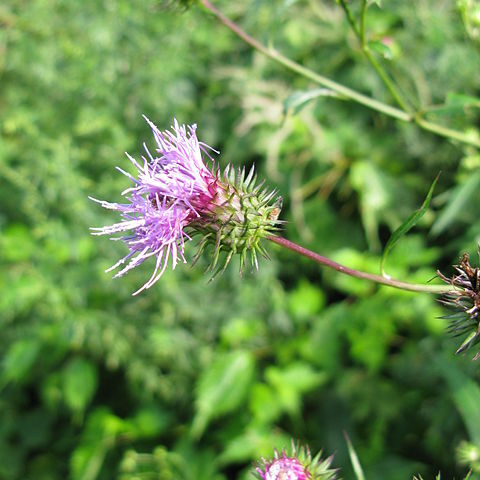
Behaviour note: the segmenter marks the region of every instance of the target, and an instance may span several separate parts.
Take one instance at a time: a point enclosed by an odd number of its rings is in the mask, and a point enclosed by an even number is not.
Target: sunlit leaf
[[[210,420],[236,409],[242,402],[253,379],[255,368],[255,362],[253,356],[250,352],[239,350],[217,356],[212,365],[203,372],[199,380],[196,391],[196,414],[193,421],[192,434],[197,437],[202,435]]]
[[[75,358],[66,365],[62,373],[63,377],[64,395],[66,404],[74,411],[83,411],[92,398],[96,390],[98,381],[98,376],[96,367],[88,360],[81,358]]]
[[[298,415],[301,404],[302,394],[303,394],[319,386],[326,378],[325,374],[315,371],[309,364],[298,362],[290,364],[288,367],[282,368],[272,366],[267,369],[265,373],[266,380],[273,388],[275,396],[282,410],[292,415]]]

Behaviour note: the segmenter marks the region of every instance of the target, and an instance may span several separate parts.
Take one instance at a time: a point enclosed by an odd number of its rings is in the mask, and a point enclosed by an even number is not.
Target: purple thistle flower
[[[179,261],[186,262],[184,255],[185,240],[191,239],[184,229],[208,207],[215,195],[216,178],[203,162],[202,151],[208,155],[207,149],[214,150],[198,141],[195,132],[197,126],[181,127],[175,119],[172,131],[161,132],[148,118],[143,116],[152,129],[156,143],[155,156],[144,146],[147,156],[142,156],[143,166],[127,153],[128,157],[138,172],[138,179],[118,167],[116,168],[133,182],[134,186],[122,192],[129,202],[125,204],[113,203],[92,199],[106,208],[120,211],[123,221],[110,226],[99,228],[92,228],[94,235],[110,235],[122,232],[134,232],[115,239],[123,240],[130,249],[129,253],[106,271],[113,270],[126,263],[114,277],[120,277],[152,256],[157,257],[153,275],[134,295],[152,286],[164,272],[170,258],[173,269]]]
[[[274,458],[270,460],[262,459],[263,464],[256,467],[256,473],[261,480],[334,480],[336,477],[336,469],[330,469],[333,456],[322,460],[320,451],[313,459],[308,447],[303,447],[299,448],[292,442],[290,454],[283,450],[280,454],[276,449],[274,452]]]
[[[271,461],[265,461],[263,470],[260,468],[256,468],[257,472],[263,480],[307,480],[311,478],[310,474],[302,464],[298,460],[296,457],[290,459],[284,450],[280,456],[276,450],[275,453],[275,458]]]
[[[234,253],[241,253],[241,267],[248,251],[252,257],[252,263],[257,264],[256,252],[266,253],[259,243],[260,239],[274,232],[279,209],[277,204],[269,205],[276,192],[269,193],[254,185],[253,169],[246,178],[244,171],[234,172],[227,167],[222,179],[220,172],[215,166],[209,150],[217,152],[196,138],[196,125],[189,126],[181,125],[175,120],[171,131],[162,132],[144,115],[153,132],[156,145],[153,155],[144,142],[145,155],[140,163],[127,153],[129,159],[137,171],[136,177],[118,167],[116,168],[132,181],[134,185],[121,192],[128,203],[112,203],[89,197],[105,208],[119,211],[123,220],[110,226],[91,229],[94,235],[112,235],[123,233],[121,237],[113,237],[112,240],[122,240],[130,251],[107,271],[121,267],[114,277],[120,277],[152,256],[157,258],[152,276],[134,295],[150,287],[161,277],[170,260],[173,270],[179,261],[185,263],[185,242],[198,233],[203,235],[196,259],[208,243],[215,245],[215,250],[212,268],[216,266],[220,250],[229,250],[225,266]],[[205,165],[202,153],[212,165],[210,169]]]

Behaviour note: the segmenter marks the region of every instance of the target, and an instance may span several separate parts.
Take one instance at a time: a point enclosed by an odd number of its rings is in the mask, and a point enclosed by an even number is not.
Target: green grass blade
[[[344,432],[345,437],[347,444],[349,454],[353,469],[357,480],[365,480],[365,477],[359,460],[355,450],[346,432]]]
[[[393,232],[384,249],[381,260],[381,269],[382,275],[385,275],[385,262],[388,254],[403,235],[405,235],[410,229],[414,227],[423,216],[428,208],[437,182],[440,175],[439,173],[433,182],[421,207],[411,214],[403,224]]]

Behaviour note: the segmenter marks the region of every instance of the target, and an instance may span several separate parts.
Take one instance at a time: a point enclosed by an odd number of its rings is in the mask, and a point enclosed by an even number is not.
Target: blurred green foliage
[[[0,5],[0,346],[0,479],[247,479],[253,461],[289,444],[291,437],[334,456],[346,480],[354,477],[342,431],[348,432],[368,479],[406,479],[417,473],[432,479],[440,469],[443,479],[464,475],[468,464],[480,472],[478,364],[453,356],[456,341],[447,337],[441,308],[432,296],[395,291],[319,269],[316,265],[268,245],[273,260],[261,262],[260,271],[239,277],[234,265],[211,284],[203,274],[208,261],[167,273],[155,287],[135,298],[130,295],[145,281],[153,265],[144,265],[115,282],[103,271],[125,253],[124,245],[90,237],[88,228],[117,221],[86,198],[90,195],[117,202],[127,183],[114,167],[127,165],[124,150],[137,157],[150,136],[140,114],[144,113],[165,129],[175,116],[180,122],[199,123],[199,138],[221,151],[220,164],[255,165],[268,184],[277,187],[284,199],[285,235],[354,268],[378,272],[382,249],[391,234],[422,202],[436,174],[443,170],[430,208],[412,232],[392,249],[386,268],[395,277],[426,283],[440,267],[447,275],[463,249],[473,253],[480,238],[480,156],[475,149],[433,135],[332,96],[254,52],[198,7],[165,9],[159,1],[8,0]],[[412,105],[429,113],[434,121],[479,135],[471,126],[478,122],[479,68],[478,4],[474,1],[432,0],[415,1],[383,0],[381,9],[373,1],[366,18],[369,41]],[[388,92],[362,56],[340,8],[332,1],[276,1],[228,2],[215,2],[248,31],[308,67],[382,101],[391,102]]]

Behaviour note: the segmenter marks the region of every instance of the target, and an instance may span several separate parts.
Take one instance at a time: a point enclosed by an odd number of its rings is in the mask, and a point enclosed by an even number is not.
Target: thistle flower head
[[[262,457],[262,464],[256,467],[256,472],[259,479],[264,480],[334,480],[336,477],[336,469],[330,469],[333,457],[321,460],[321,451],[312,459],[310,451],[308,447],[304,447],[298,448],[292,441],[291,450],[288,454],[285,448],[280,454],[276,449],[274,452],[274,458],[267,460]]]
[[[450,320],[449,330],[456,335],[461,335],[468,334],[456,352],[458,354],[464,352],[480,341],[480,272],[479,268],[471,266],[468,254],[464,254],[461,258],[459,264],[454,267],[457,272],[451,279],[438,272],[439,276],[446,282],[451,284],[452,289],[441,298],[440,302],[456,310],[453,314],[448,315],[444,317]],[[480,351],[475,355],[474,360],[480,359]]]
[[[118,167],[119,171],[130,179],[133,185],[122,192],[126,203],[114,203],[90,198],[106,208],[118,211],[121,216],[121,221],[110,226],[92,229],[94,235],[122,235],[111,239],[121,240],[128,246],[129,252],[107,271],[120,268],[115,277],[121,276],[152,256],[156,259],[152,276],[135,294],[150,287],[162,276],[170,260],[173,269],[180,261],[185,263],[185,243],[196,235],[202,235],[196,259],[209,244],[215,246],[211,269],[215,269],[222,251],[226,252],[225,268],[234,254],[239,253],[243,269],[247,254],[251,254],[252,264],[258,267],[257,253],[267,255],[259,240],[275,232],[279,208],[279,199],[274,202],[275,192],[267,192],[261,184],[256,186],[253,168],[247,176],[244,170],[236,171],[227,167],[223,175],[215,165],[210,153],[215,151],[207,145],[197,140],[196,125],[189,126],[181,125],[175,120],[171,131],[160,131],[148,118],[144,117],[152,129],[156,145],[152,153],[144,143],[145,154],[139,162],[126,153],[137,172],[134,176]],[[205,164],[205,157],[210,167]]]

